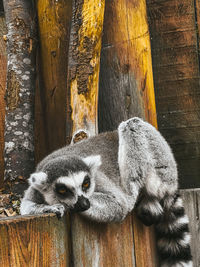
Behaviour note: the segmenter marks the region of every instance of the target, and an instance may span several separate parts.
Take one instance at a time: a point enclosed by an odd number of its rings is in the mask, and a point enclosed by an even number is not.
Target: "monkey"
[[[135,209],[138,217],[146,226],[155,225],[157,240],[157,245],[162,267],[193,267],[190,245],[189,221],[184,209],[181,197],[178,193],[178,178],[177,165],[171,149],[167,142],[157,129],[147,122],[137,117],[133,117],[119,124],[118,129],[112,132],[106,132],[71,145],[58,149],[46,157],[37,165],[36,170],[29,178],[29,186],[22,200],[20,210],[22,215],[26,214],[55,213],[60,217],[67,211],[76,212],[89,219],[101,223],[122,222],[130,211]]]

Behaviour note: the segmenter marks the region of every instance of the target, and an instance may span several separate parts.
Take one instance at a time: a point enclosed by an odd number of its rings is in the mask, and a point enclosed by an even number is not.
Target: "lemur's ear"
[[[101,156],[100,155],[97,155],[93,156],[89,156],[85,158],[83,158],[83,160],[91,169],[96,170],[101,166],[102,162],[101,160]]]
[[[31,174],[30,178],[28,180],[30,185],[37,186],[43,185],[46,182],[47,178],[47,174],[43,172],[36,172],[32,174]]]

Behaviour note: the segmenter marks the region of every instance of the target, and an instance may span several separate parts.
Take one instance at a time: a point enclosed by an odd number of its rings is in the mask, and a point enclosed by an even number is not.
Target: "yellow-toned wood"
[[[97,134],[97,112],[98,90],[98,84],[100,61],[101,40],[103,24],[104,10],[105,0],[86,0],[84,1],[78,1],[74,6],[74,15],[72,23],[72,29],[70,38],[69,69],[70,67],[69,83],[71,98],[70,97],[71,113],[71,118],[73,122],[72,132],[75,132],[80,129],[87,131],[91,135]],[[81,16],[81,26],[79,24]]]
[[[54,0],[47,0],[41,1],[37,0],[37,5],[39,40],[39,47],[37,67],[38,79],[36,94],[35,123],[36,124],[35,131],[36,146],[35,144],[36,158],[37,162],[47,154],[60,147],[65,145],[66,141],[66,111],[65,113],[66,105],[67,77],[68,55],[69,35],[72,12],[72,0],[65,1],[63,0],[58,1]]]
[[[146,0],[137,1],[135,0],[131,2],[126,0],[124,0],[124,5],[126,2],[126,10],[124,15],[127,19],[126,23],[127,29],[127,40],[129,44],[128,49],[128,54],[130,55],[129,62],[132,71],[133,71],[137,84],[138,88],[142,94],[144,103],[145,117],[149,122],[155,126],[157,126],[156,112],[155,101],[154,89],[153,78],[152,66],[151,51],[149,30],[147,20]],[[116,4],[116,8],[120,8],[120,6]],[[122,9],[116,11],[118,12],[122,12]],[[123,32],[123,28],[119,29]],[[123,27],[126,25],[121,25]]]
[[[147,20],[146,1],[111,0],[106,4],[104,27],[103,43],[101,59],[100,82],[100,113],[103,114],[99,122],[100,130],[111,130],[116,128],[120,121],[135,116],[143,117],[157,127],[153,79],[151,54],[150,39]]]

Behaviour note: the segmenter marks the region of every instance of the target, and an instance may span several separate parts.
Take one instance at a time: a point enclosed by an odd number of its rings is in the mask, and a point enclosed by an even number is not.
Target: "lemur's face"
[[[101,160],[100,156],[91,156],[83,159],[77,158],[58,158],[49,162],[49,163],[46,167],[42,172],[33,173],[29,179],[29,183],[42,194],[46,202],[50,205],[61,203],[65,204],[69,209],[76,211],[83,211],[89,209],[90,205],[89,198],[93,193],[95,188],[95,174],[97,170],[101,164]]]

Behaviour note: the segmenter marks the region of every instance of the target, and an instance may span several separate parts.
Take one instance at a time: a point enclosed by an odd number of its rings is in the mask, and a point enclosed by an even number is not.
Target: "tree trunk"
[[[7,52],[8,56],[7,75],[6,98],[6,111],[5,134],[5,179],[14,180],[18,180],[27,179],[34,167],[34,156],[33,107],[34,99],[35,49],[35,23],[34,8],[31,1],[27,0],[4,0],[4,6],[7,29]],[[21,193],[23,190],[23,184],[17,185],[13,189],[17,193]]]
[[[4,159],[3,155],[4,147],[4,131],[5,111],[5,103],[4,99],[6,83],[6,76],[7,62],[6,47],[6,43],[4,39],[6,34],[6,30],[5,19],[3,10],[3,6],[0,6],[0,187],[2,186],[4,178]]]

